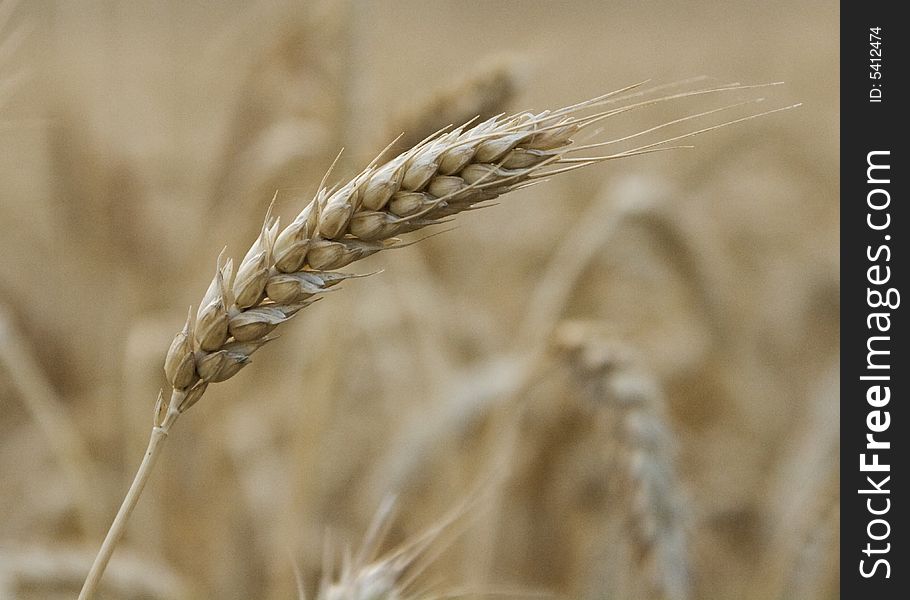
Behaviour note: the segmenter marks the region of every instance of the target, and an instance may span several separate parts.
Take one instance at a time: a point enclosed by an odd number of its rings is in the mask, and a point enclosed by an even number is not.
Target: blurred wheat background
[[[397,495],[385,547],[401,544],[467,502],[454,524],[434,542],[414,591],[591,599],[829,599],[838,597],[838,4],[830,1],[503,2],[350,1],[158,2],[3,0],[0,4],[0,541],[0,599],[73,598],[143,453],[168,343],[210,281],[215,257],[224,245],[238,259],[255,237],[276,189],[275,211],[286,219],[303,207],[341,146],[346,148],[335,176],[346,180],[401,131],[405,146],[450,123],[517,110],[555,108],[650,78],[661,84],[703,75],[724,82],[787,82],[767,93],[777,104],[803,102],[804,107],[696,137],[694,149],[614,161],[509,195],[501,205],[459,217],[458,229],[399,251],[378,254],[353,270],[383,274],[350,283],[306,311],[240,375],[210,392],[177,427],[104,580],[105,599],[295,598],[298,576],[311,597],[324,569],[327,538],[338,551],[358,547],[384,498]],[[604,125],[641,130],[685,113],[663,104]]]

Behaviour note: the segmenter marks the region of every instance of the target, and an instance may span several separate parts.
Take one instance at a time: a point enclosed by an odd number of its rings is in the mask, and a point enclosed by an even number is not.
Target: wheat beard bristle
[[[665,127],[745,104],[740,103],[683,117],[622,138],[585,145],[573,144],[573,135],[607,118],[634,109],[674,99],[762,87],[733,84],[646,98],[662,88],[638,91],[643,83],[554,111],[502,116],[436,133],[380,166],[379,157],[345,186],[327,188],[328,171],[314,199],[281,231],[269,211],[257,240],[234,271],[232,261],[219,257],[216,273],[195,315],[191,312],[182,331],[175,338],[166,356],[165,373],[173,389],[170,400],[162,400],[156,410],[156,425],[167,416],[182,413],[200,399],[208,384],[227,380],[250,362],[250,356],[270,340],[273,330],[341,281],[357,276],[333,271],[377,252],[406,245],[395,236],[445,222],[458,213],[481,207],[485,202],[546,177],[604,161],[675,148],[668,144],[714,129],[792,107],[770,110],[607,155],[577,157],[572,154],[631,140]],[[614,104],[619,105],[582,117],[581,112]]]

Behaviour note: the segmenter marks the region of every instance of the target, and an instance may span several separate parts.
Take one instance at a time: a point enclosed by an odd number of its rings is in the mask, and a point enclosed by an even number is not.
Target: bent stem
[[[156,423],[153,427],[148,446],[143,457],[142,461],[95,559],[87,576],[77,600],[89,600],[94,597],[98,589],[100,582],[116,546],[122,537],[130,517],[137,504],[154,466],[160,454],[170,429],[180,413],[173,409],[173,404],[160,425]]]

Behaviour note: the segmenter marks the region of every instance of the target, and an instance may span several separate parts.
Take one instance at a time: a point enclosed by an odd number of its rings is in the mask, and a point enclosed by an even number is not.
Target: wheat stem
[[[6,314],[4,307],[0,305],[0,371],[7,372],[13,386],[18,391],[24,406],[29,411],[37,426],[46,439],[68,481],[78,515],[79,524],[86,534],[98,523],[98,513],[93,508],[91,489],[93,474],[92,463],[87,453],[85,442],[73,424],[72,416],[43,371],[31,347],[27,344],[25,335],[16,327],[11,315]]]
[[[77,600],[89,600],[95,596],[106,568],[117,545],[123,535],[130,517],[137,504],[154,466],[161,452],[170,428],[179,416],[178,411],[169,411],[161,425],[156,424],[152,429],[149,442],[141,463],[103,542],[87,576]]]

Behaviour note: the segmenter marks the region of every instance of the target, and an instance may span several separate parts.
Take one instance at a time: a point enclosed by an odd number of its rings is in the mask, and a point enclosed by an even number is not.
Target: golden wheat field
[[[830,1],[574,1],[271,0],[207,2],[0,0],[0,600],[76,598],[141,459],[150,433],[200,386],[205,395],[174,425],[94,596],[105,600],[547,598],[590,600],[829,600],[838,597],[839,509],[838,4]],[[585,121],[579,132],[555,110],[625,88],[616,97],[641,107]],[[414,182],[418,154],[441,144],[449,154],[470,145],[471,167],[434,168],[431,183]],[[360,204],[402,151],[403,183],[368,214]],[[336,283],[317,273],[316,245],[372,255],[352,264],[326,258],[323,270],[370,276]],[[630,153],[594,164],[561,152],[570,132],[585,157]],[[277,250],[287,246],[309,253],[285,270]],[[262,224],[269,210],[287,232],[300,223],[296,239]],[[601,115],[613,97],[583,108]],[[262,326],[245,343],[241,325]],[[730,121],[735,123],[692,137],[681,136]],[[458,206],[459,193],[483,196]],[[295,216],[315,206],[311,222]]]

